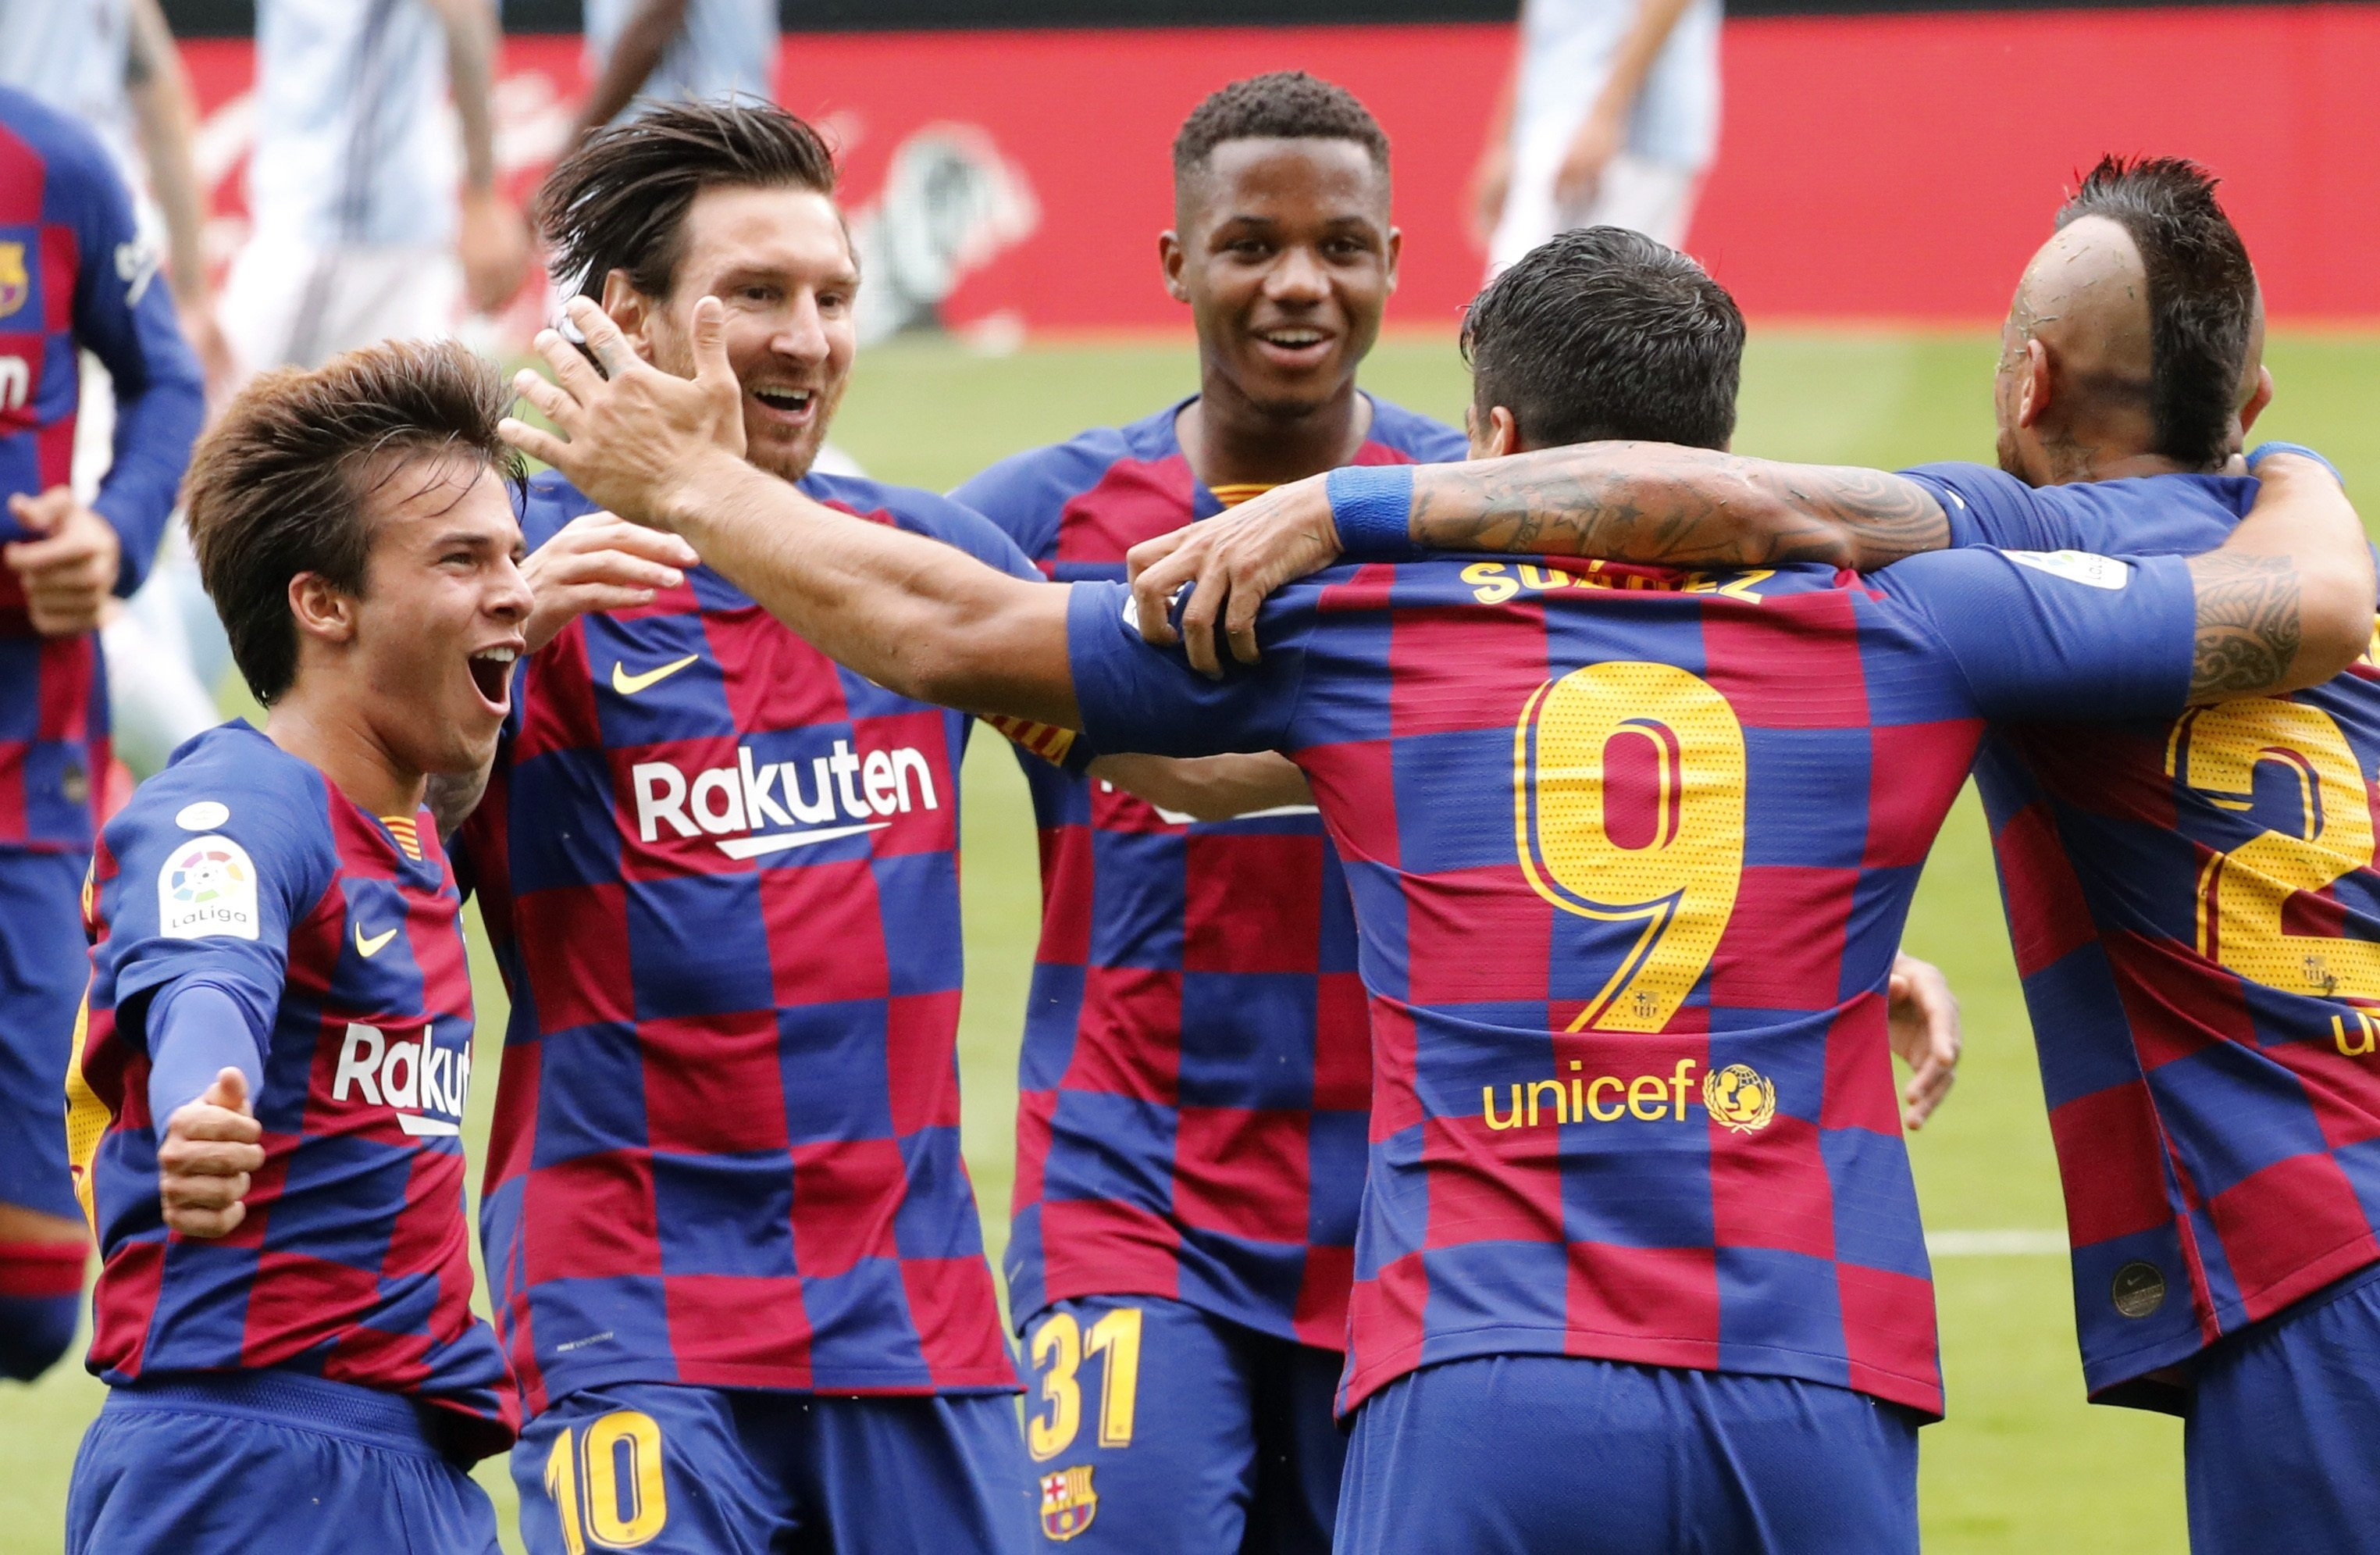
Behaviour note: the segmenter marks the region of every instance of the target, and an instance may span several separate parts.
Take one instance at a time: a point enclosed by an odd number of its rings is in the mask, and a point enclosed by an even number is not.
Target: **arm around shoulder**
[[[2278,452],[2261,458],[2256,470],[2263,483],[2255,504],[2223,546],[2189,562],[2196,596],[2196,636],[2191,701],[2207,702],[2292,691],[2319,684],[2342,671],[2370,648],[2374,627],[2375,579],[2371,545],[2337,477],[2319,459]]]

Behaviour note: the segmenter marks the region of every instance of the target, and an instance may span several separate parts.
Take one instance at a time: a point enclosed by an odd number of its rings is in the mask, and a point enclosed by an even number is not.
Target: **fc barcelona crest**
[[[1040,1476],[1040,1520],[1045,1536],[1054,1541],[1068,1541],[1088,1528],[1096,1512],[1098,1498],[1092,1485],[1093,1464],[1062,1469]]]
[[[30,283],[25,261],[25,245],[20,242],[0,242],[0,318],[12,315],[24,306],[30,297]]]

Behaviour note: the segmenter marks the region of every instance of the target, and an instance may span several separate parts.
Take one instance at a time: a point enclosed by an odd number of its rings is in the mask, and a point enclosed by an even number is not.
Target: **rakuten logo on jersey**
[[[836,739],[831,755],[813,758],[806,778],[799,761],[757,764],[749,747],[738,747],[737,763],[688,773],[671,762],[640,762],[630,769],[638,838],[647,844],[657,842],[664,826],[677,838],[715,837],[718,849],[731,858],[747,859],[884,829],[895,814],[940,808],[930,763],[915,747],[856,753],[846,739]]]
[[[365,1104],[395,1108],[397,1124],[411,1136],[456,1136],[467,1102],[471,1062],[468,1046],[439,1046],[431,1027],[425,1025],[415,1038],[393,1038],[372,1027],[351,1023],[344,1038],[333,1081],[332,1101],[344,1102],[356,1094]]]

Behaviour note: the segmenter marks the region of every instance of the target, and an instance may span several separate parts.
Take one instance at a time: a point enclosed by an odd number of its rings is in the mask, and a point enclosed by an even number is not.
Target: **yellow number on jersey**
[[[1094,1321],[1086,1336],[1073,1314],[1055,1311],[1033,1332],[1029,1353],[1035,1368],[1042,1372],[1039,1395],[1050,1406],[1047,1415],[1036,1414],[1027,1420],[1027,1448],[1036,1460],[1047,1460],[1068,1449],[1079,1432],[1083,1409],[1079,1368],[1087,1354],[1103,1356],[1101,1393],[1097,1435],[1098,1445],[1107,1448],[1129,1447],[1134,1432],[1143,1317],[1139,1307],[1116,1307]]]
[[[555,1506],[566,1555],[585,1555],[589,1540],[601,1549],[630,1549],[649,1542],[662,1531],[667,1519],[661,1432],[656,1421],[641,1412],[625,1409],[601,1416],[585,1427],[582,1456],[567,1426],[558,1433],[544,1469],[544,1486]],[[624,1475],[620,1460],[627,1460]]]
[[[1743,861],[1746,752],[1741,724],[1724,698],[1706,681],[1661,662],[1614,662],[1586,665],[1538,688],[1524,706],[1514,733],[1515,836],[1521,865],[1534,890],[1565,912],[1605,921],[1643,921],[1644,929],[1610,977],[1568,1028],[1650,1033],[1663,1029],[1710,962],[1732,912]],[[1611,839],[1607,823],[1605,764],[1613,743],[1626,738],[1646,742],[1657,772],[1656,816],[1652,839],[1644,846],[1624,846]]]
[[[2322,890],[2345,874],[2374,863],[2374,834],[2365,784],[2353,751],[2335,721],[2316,707],[2271,699],[2252,699],[2196,711],[2176,723],[2168,746],[2168,769],[2218,807],[2238,811],[2250,808],[2257,769],[2275,762],[2298,781],[2301,820],[2295,832],[2267,830],[2230,852],[2214,856],[2200,873],[2196,916],[2198,950],[2224,967],[2265,986],[2308,996],[2380,1000],[2380,944],[2334,936],[2294,934],[2282,929],[2284,908],[2293,893]]]

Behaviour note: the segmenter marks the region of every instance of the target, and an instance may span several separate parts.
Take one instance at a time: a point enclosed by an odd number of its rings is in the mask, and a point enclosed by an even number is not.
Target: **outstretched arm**
[[[722,305],[707,297],[696,306],[694,335],[696,377],[678,380],[641,361],[601,310],[583,298],[565,305],[603,373],[553,331],[541,332],[536,343],[559,382],[519,373],[515,386],[562,430],[559,437],[508,419],[503,432],[515,446],[558,468],[586,495],[618,516],[681,535],[713,567],[821,651],[893,692],[983,714],[1007,714],[1069,728],[1081,727],[1067,650],[1067,586],[1014,578],[949,545],[834,511],[744,460],[740,389],[723,351]]]
[[[1570,555],[1680,566],[1743,566],[1821,563],[1869,571],[1949,542],[1949,521],[1932,493],[1913,480],[1866,468],[1786,464],[1662,443],[1611,442],[1577,444],[1491,459],[1414,468],[1404,533],[1411,546],[1424,550]],[[1181,617],[1181,634],[1193,664],[1212,674],[1218,665],[1212,632],[1220,621],[1242,662],[1255,662],[1254,621],[1262,600],[1283,583],[1336,563],[1346,551],[1323,475],[1283,485],[1216,517],[1140,544],[1129,554],[1138,607],[1153,640],[1173,641],[1165,606],[1179,588],[1195,585]]]

